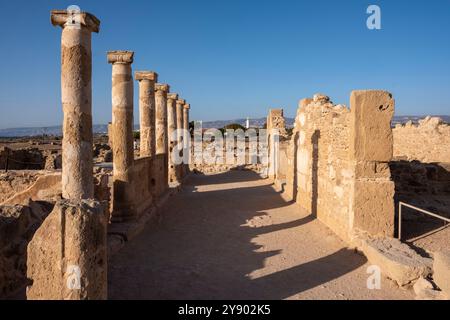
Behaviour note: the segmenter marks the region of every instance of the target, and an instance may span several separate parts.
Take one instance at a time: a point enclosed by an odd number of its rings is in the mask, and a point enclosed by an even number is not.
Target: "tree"
[[[235,123],[231,123],[233,124],[229,124],[223,127],[223,131],[227,130],[228,129],[236,130],[241,129],[245,131],[245,127],[242,126],[242,125]]]

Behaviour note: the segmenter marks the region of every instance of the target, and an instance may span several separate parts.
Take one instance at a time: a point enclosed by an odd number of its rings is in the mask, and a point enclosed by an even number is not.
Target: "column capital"
[[[123,64],[129,64],[133,63],[134,52],[132,51],[121,51],[117,50],[119,51],[109,51],[107,54],[108,63],[109,63],[116,64],[114,63]]]
[[[170,86],[167,84],[162,84],[158,83],[156,84],[155,85],[155,90],[157,91],[161,91],[165,93],[168,93],[170,89]]]
[[[158,74],[156,72],[152,71],[136,71],[135,74],[135,80],[139,81],[144,80],[154,81],[156,82],[158,78]]]
[[[179,99],[175,102],[178,104],[184,105],[186,102],[184,99]]]
[[[74,25],[79,23],[80,25],[85,27],[92,32],[98,33],[100,26],[100,20],[93,15],[87,12],[79,12],[64,10],[51,10],[51,22],[53,26],[59,26],[63,28],[67,26]]]
[[[167,96],[167,98],[173,100],[177,100],[178,98],[178,94],[174,93],[169,93]]]
[[[185,105],[184,103],[184,109],[185,109],[189,110],[190,108],[190,104],[186,103]]]

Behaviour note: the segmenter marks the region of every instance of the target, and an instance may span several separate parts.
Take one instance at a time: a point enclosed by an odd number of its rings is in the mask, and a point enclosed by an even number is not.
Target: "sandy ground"
[[[312,218],[296,204],[285,202],[266,180],[260,179],[254,172],[233,171],[210,176],[195,175],[191,177],[181,193],[173,197],[166,206],[160,223],[147,226],[143,232],[129,243],[109,261],[109,299],[414,299],[412,291],[400,289],[389,280],[383,278],[381,290],[369,290],[366,286],[368,264],[365,257],[346,248],[344,243],[319,221]]]

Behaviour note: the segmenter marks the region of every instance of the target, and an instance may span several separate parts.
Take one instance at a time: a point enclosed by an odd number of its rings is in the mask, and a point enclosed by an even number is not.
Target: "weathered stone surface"
[[[25,295],[18,292],[24,289],[27,283],[26,271],[27,255],[27,246],[33,235],[44,219],[49,212],[48,208],[32,201],[28,201],[23,205],[18,205],[0,206],[0,298],[7,298],[13,295],[23,296]]]
[[[432,273],[432,259],[421,257],[407,245],[402,243],[398,239],[388,238],[376,238],[374,239],[365,239],[361,241],[361,249],[366,256],[370,263],[379,266],[381,270],[381,272],[394,281],[400,286],[404,286],[412,283],[422,277],[425,278]]]
[[[168,134],[167,111],[167,94],[171,88],[166,84],[155,84],[155,123],[156,145],[156,155],[162,155],[157,158],[163,158],[162,161],[158,160],[154,162],[155,188],[154,192],[156,196],[160,196],[167,191],[168,187],[168,153]]]
[[[393,149],[393,142],[391,126],[391,122],[394,112],[395,102],[391,94],[385,91],[377,90],[362,90],[358,91],[353,91],[350,98],[351,119],[352,127],[351,136],[352,142],[350,151],[357,160],[362,161],[370,161],[387,162],[392,159]]]
[[[422,277],[421,277],[414,283],[413,288],[413,289],[416,294],[416,295],[420,295],[424,294],[424,292],[429,290],[433,290],[433,284],[428,280]]]
[[[168,146],[168,178],[169,183],[179,183],[178,177],[175,166],[173,162],[173,154],[176,150],[176,145],[177,147],[178,142],[176,134],[177,125],[177,121],[176,102],[178,98],[178,94],[174,93],[170,93],[167,97],[167,112],[168,134],[169,143]]]
[[[91,200],[85,200],[74,202],[66,200],[57,202],[53,210],[35,234],[28,246],[27,274],[32,283],[27,290],[27,299],[105,299],[107,295],[107,281],[106,270],[107,258],[106,233],[107,219],[104,204]]]
[[[351,227],[366,231],[373,236],[387,236],[392,237],[394,233],[394,184],[391,180],[390,171],[388,164],[392,157],[392,137],[391,122],[394,112],[395,102],[390,93],[379,90],[352,91],[350,100],[351,104],[350,115],[351,119],[350,146],[350,156],[355,166],[355,173],[352,200],[353,215]]]
[[[432,283],[428,280],[424,278],[420,277],[415,283],[413,287],[413,289],[416,295],[416,300],[444,300],[446,299],[445,294],[441,291],[435,290]]]
[[[448,300],[450,297],[450,250],[445,250],[447,251],[434,252],[433,275],[433,280],[437,285],[446,295]]]
[[[31,199],[36,201],[41,200],[49,201],[53,202],[61,198],[62,194],[61,177],[61,173],[47,173],[39,176],[35,182],[31,184],[28,188],[20,192],[15,193],[13,196],[6,200],[0,205],[11,205],[20,204],[24,205]]]
[[[154,87],[158,77],[157,73],[150,71],[139,71],[135,73],[136,80],[139,81],[139,106],[140,128],[140,157],[155,156],[155,88]]]
[[[183,99],[180,99],[176,100],[176,119],[177,139],[177,143],[175,149],[175,153],[176,152],[181,156],[183,155],[184,137],[183,133],[184,125],[184,106],[187,102]],[[183,180],[183,169],[184,165],[182,164],[177,164],[175,166],[177,177],[177,181],[179,182]]]
[[[436,162],[450,162],[450,125],[442,123],[442,119],[429,116],[419,121],[418,125],[415,125],[411,122],[406,123],[405,125],[397,124],[393,131],[393,147],[394,157],[411,161],[416,160],[427,163]]]
[[[99,31],[100,21],[93,15],[83,12],[77,13],[64,10],[56,10],[51,12],[51,21],[53,25],[57,25],[63,27],[61,43],[62,56],[61,67],[61,88],[62,104],[64,113],[63,128],[62,179],[62,194],[65,199],[83,199],[92,198],[94,193],[92,174],[93,165],[92,150],[93,137],[92,132],[92,87],[91,83],[92,71],[91,33]],[[75,21],[80,24],[74,26]]]
[[[133,201],[134,197],[134,192],[132,180],[132,169],[134,161],[133,116],[133,85],[131,64],[133,61],[133,52],[127,51],[112,51],[108,53],[108,60],[112,65],[112,111],[113,115],[112,128],[113,160],[113,200],[112,215],[111,219],[115,221],[132,220],[136,213]]]

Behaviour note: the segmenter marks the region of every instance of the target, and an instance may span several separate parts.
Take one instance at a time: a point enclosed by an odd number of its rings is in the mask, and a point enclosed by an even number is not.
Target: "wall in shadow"
[[[389,162],[392,179],[395,185],[395,215],[398,218],[398,203],[401,201],[449,218],[450,218],[450,164],[424,163],[417,161],[410,161],[398,160]],[[418,237],[439,229],[443,226],[443,221],[427,216],[412,209],[402,207],[402,239],[408,239]],[[398,232],[398,219],[396,220],[396,232]]]
[[[319,154],[319,146],[320,132],[319,130],[315,130],[311,138],[312,148],[312,199],[311,212],[314,217],[317,217],[318,199],[318,186]]]

